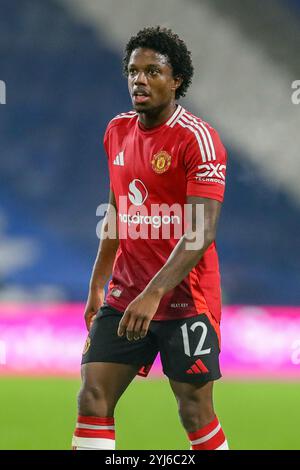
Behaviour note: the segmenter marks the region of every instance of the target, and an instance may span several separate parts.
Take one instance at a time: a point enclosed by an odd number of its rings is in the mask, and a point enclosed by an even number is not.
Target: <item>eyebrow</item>
[[[159,64],[148,64],[144,67],[147,68],[152,68],[150,67],[157,68],[161,68],[161,65]],[[129,64],[128,63],[128,68],[133,68],[137,66],[133,63]]]

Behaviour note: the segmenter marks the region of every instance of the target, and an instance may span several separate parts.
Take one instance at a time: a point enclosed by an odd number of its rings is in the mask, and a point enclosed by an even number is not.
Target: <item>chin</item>
[[[133,104],[133,109],[138,113],[152,113],[154,109],[153,106],[152,106],[148,104],[144,104],[140,103],[142,104]]]
[[[146,107],[138,105],[139,106],[135,106],[133,107],[134,111],[136,111],[138,113],[145,113],[149,112],[149,108],[148,110]]]

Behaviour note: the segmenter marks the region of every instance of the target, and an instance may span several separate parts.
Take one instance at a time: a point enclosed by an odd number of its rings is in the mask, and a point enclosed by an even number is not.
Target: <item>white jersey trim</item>
[[[180,112],[176,118],[170,126],[172,128],[174,127],[184,114],[186,111],[183,107]]]
[[[179,105],[178,105],[174,112],[167,122],[166,123],[167,127],[168,126],[174,127],[172,126],[171,125],[178,116],[180,112],[182,109],[183,108]]]
[[[210,135],[208,131],[202,123],[193,118],[187,114],[184,114],[184,116],[182,116],[182,120],[192,126],[198,130],[200,134],[205,147],[206,153],[206,158],[203,162],[216,160],[216,155],[213,143]]]
[[[137,113],[133,111],[126,113],[122,113],[114,117],[111,121],[113,121],[117,119],[129,119],[134,117],[137,116]]]
[[[187,124],[181,120],[179,120],[178,123],[181,126],[188,129],[195,135],[199,148],[202,159],[202,160],[205,164],[206,160],[206,156],[201,139],[201,138],[197,130],[191,125]]]
[[[195,123],[196,126],[200,126],[204,131],[208,139],[210,146],[212,158],[212,160],[216,160],[216,154],[215,149],[211,135],[205,124],[201,121],[197,119],[188,113],[186,113],[185,116],[186,117],[194,123]]]

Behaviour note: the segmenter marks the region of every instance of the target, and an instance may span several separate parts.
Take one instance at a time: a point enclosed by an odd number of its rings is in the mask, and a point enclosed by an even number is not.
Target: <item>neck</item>
[[[162,124],[168,120],[174,112],[176,108],[176,103],[172,99],[172,103],[171,101],[168,106],[163,107],[163,109],[159,108],[156,108],[155,110],[147,112],[140,112],[139,115],[139,121],[147,128],[151,128],[156,127]]]

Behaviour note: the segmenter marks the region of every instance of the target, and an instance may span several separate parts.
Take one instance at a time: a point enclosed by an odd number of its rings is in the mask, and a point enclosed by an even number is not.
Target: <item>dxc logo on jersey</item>
[[[131,203],[136,206],[140,206],[144,203],[148,196],[148,192],[147,189],[142,181],[138,179],[134,179],[129,185],[129,188],[128,197]]]
[[[198,166],[198,168],[200,172],[196,174],[196,179],[201,180],[205,179],[207,181],[211,179],[212,178],[222,184],[224,184],[225,178],[224,172],[226,168],[226,165],[222,164],[222,165],[219,163],[215,165],[212,163],[203,164]]]

